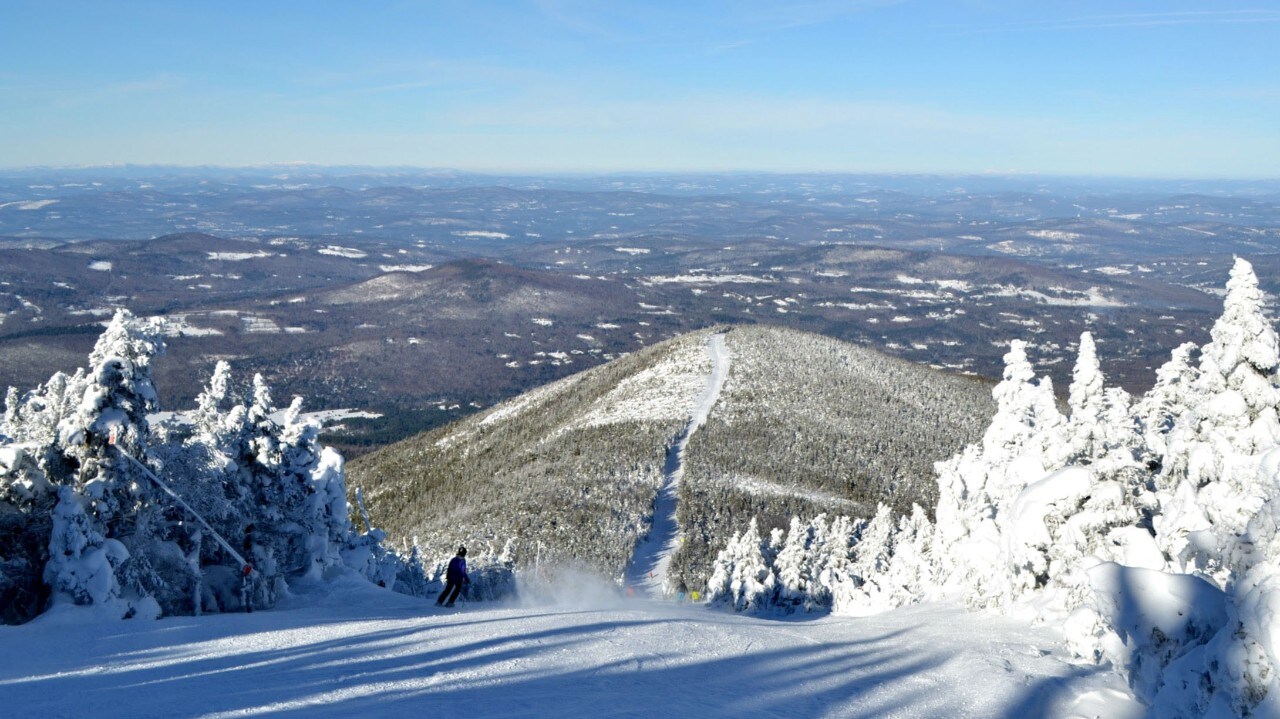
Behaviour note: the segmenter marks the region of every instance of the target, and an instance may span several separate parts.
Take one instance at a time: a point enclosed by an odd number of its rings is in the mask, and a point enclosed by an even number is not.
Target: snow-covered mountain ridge
[[[755,515],[783,522],[798,513],[874,511],[877,501],[908,508],[933,496],[932,465],[977,436],[973,418],[990,414],[989,387],[983,382],[914,365],[836,340],[779,328],[736,327],[688,334],[536,390],[454,424],[359,458],[348,467],[350,486],[362,488],[374,521],[395,540],[414,540],[437,553],[459,543],[502,546],[511,538],[519,564],[566,563],[590,567],[610,577],[619,577],[651,523],[655,495],[662,481],[665,450],[688,421],[712,368],[707,337],[721,331],[732,363],[717,402],[684,453],[685,477],[678,489],[680,548],[673,560],[673,583],[700,590],[709,573],[710,562],[736,525]]]

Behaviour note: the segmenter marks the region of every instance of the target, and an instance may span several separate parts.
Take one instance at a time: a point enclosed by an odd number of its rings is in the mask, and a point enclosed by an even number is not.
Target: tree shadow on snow
[[[670,649],[628,651],[625,637],[613,642],[613,633],[639,628],[649,637],[679,636],[690,617],[593,620],[586,611],[581,624],[526,631],[530,615],[405,626],[334,637],[316,622],[315,640],[262,649],[215,654],[184,643],[178,631],[168,647],[112,652],[108,646],[82,660],[87,670],[95,663],[113,668],[109,672],[71,671],[19,680],[26,696],[74,692],[80,706],[122,707],[127,700],[129,716],[422,717],[425,712],[468,716],[751,717],[837,716],[858,718],[897,713],[915,716],[953,716],[964,712],[962,703],[929,675],[949,658],[903,636],[911,631],[899,630],[852,641],[822,642],[797,635],[797,642],[781,649],[753,650],[750,644],[684,653],[674,637]],[[711,615],[695,619],[702,626],[738,620]],[[582,666],[582,652],[603,657],[598,665]],[[456,625],[487,635],[467,640]],[[511,621],[511,633],[501,633],[503,621]],[[261,627],[263,632],[289,628],[278,625]],[[204,633],[193,640],[219,639]]]
[[[669,620],[593,622],[512,636],[495,637],[405,657],[373,658],[368,647],[353,647],[324,658],[312,651],[272,668],[270,680],[219,698],[218,711],[264,713],[276,717],[353,716],[421,716],[424,711],[480,716],[619,716],[788,717],[826,715],[832,707],[857,706],[842,716],[872,717],[907,708],[916,713],[948,713],[941,696],[922,678],[946,659],[901,647],[892,634],[854,642],[815,643],[762,652],[748,649],[712,659],[683,660],[678,651],[618,656],[598,665],[567,670],[556,666],[558,653],[584,651],[603,634],[632,627],[666,624]],[[324,676],[315,665],[339,661],[340,676]],[[383,646],[390,637],[384,633],[363,643]]]

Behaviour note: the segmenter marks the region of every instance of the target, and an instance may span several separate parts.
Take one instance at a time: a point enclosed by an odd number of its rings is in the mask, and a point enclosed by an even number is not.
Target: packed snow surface
[[[705,424],[721,393],[730,368],[730,356],[725,344],[725,334],[719,333],[709,337],[706,346],[712,368],[705,381],[704,389],[691,408],[688,421],[685,428],[668,449],[664,469],[664,482],[655,499],[653,521],[647,536],[637,544],[626,578],[628,586],[640,586],[649,596],[660,597],[674,594],[673,587],[668,587],[667,574],[671,559],[681,540],[678,531],[677,513],[679,482],[683,475],[683,458],[686,446],[696,430]]]
[[[920,605],[869,618],[764,619],[720,612],[702,606],[623,599],[588,582],[572,582],[573,603],[550,598],[518,604],[463,604],[460,611],[435,609],[429,600],[399,595],[355,579],[302,587],[278,609],[253,613],[106,622],[85,617],[91,610],[63,607],[22,626],[0,628],[3,645],[30,649],[0,652],[0,694],[14,717],[145,717],[221,719],[234,717],[613,716],[662,717],[1136,717],[1141,713],[1110,672],[1068,665],[1055,631],[947,605]]]

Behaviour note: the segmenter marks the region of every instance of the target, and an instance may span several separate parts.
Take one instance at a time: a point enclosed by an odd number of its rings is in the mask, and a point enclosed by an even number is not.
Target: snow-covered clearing
[[[1064,241],[1069,241],[1081,239],[1082,235],[1078,233],[1058,230],[1028,230],[1027,235],[1041,239],[1046,239]]]
[[[161,323],[161,332],[167,337],[181,337],[218,336],[224,334],[220,329],[200,327],[191,324],[188,320],[188,314],[175,314],[164,316],[157,316],[150,318]]]
[[[708,274],[685,274],[670,276],[650,276],[641,280],[641,284],[648,286],[667,284],[688,284],[701,285],[766,283],[770,280],[749,275],[735,274],[716,275]]]
[[[1186,226],[1178,226],[1178,229],[1181,229],[1189,231],[1212,237],[1217,236],[1217,233],[1200,229],[1195,228]]]
[[[274,256],[275,253],[263,250],[252,252],[207,252],[208,259],[218,261],[240,262],[255,259],[260,259]]]
[[[464,604],[461,611],[442,612],[426,600],[395,594],[355,578],[305,588],[274,611],[148,620],[89,622],[62,608],[23,626],[0,628],[0,693],[11,716],[116,718],[345,717],[689,716],[712,717],[1123,717],[1140,715],[1109,673],[1067,665],[1054,631],[944,605],[917,606],[869,618],[760,619],[687,605],[623,599],[574,583],[575,603]]]
[[[16,210],[29,211],[38,210],[60,201],[56,199],[45,199],[41,200],[15,201],[4,203],[0,203],[0,208],[14,207]]]
[[[455,236],[468,239],[491,239],[502,240],[509,239],[510,235],[506,233],[490,231],[467,230],[469,231],[456,231],[452,233]]]
[[[667,571],[672,555],[679,546],[678,522],[676,514],[679,482],[683,474],[683,457],[686,446],[697,429],[704,425],[721,392],[729,371],[730,357],[726,347],[724,334],[715,334],[708,338],[707,348],[713,367],[706,379],[704,390],[691,409],[688,423],[668,449],[664,470],[664,482],[655,499],[653,522],[648,535],[638,543],[625,577],[627,585],[641,588],[651,596],[660,597],[673,593],[667,585]]]
[[[432,269],[435,265],[427,264],[403,264],[401,265],[379,265],[379,270],[385,273],[400,272],[420,273]]]
[[[367,257],[368,254],[358,249],[334,245],[331,245],[320,249],[316,251],[321,254],[351,259],[362,259]]]

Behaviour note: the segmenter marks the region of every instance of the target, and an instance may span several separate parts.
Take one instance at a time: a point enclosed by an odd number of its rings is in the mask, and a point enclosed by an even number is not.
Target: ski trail
[[[730,357],[726,347],[724,334],[714,334],[708,340],[707,346],[712,362],[712,370],[707,379],[704,391],[692,409],[687,425],[675,438],[667,453],[664,468],[664,485],[655,497],[653,521],[648,536],[638,542],[630,565],[624,578],[625,586],[634,587],[651,597],[661,598],[672,593],[675,589],[667,586],[667,571],[671,557],[679,543],[676,513],[679,482],[683,474],[683,457],[686,445],[696,430],[704,424],[717,400],[729,371]]]

